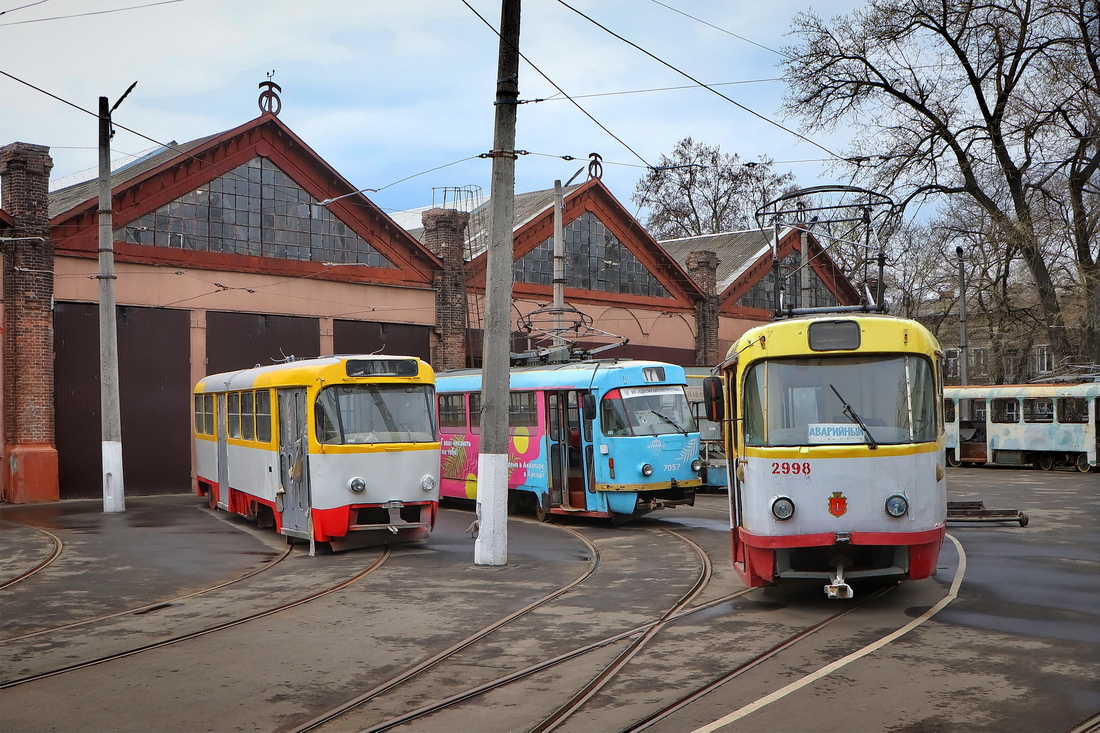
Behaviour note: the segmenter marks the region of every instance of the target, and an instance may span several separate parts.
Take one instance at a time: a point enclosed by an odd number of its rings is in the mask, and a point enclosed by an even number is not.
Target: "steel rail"
[[[323,590],[283,604],[203,629],[111,654],[48,671],[0,683],[0,690],[56,676],[70,672],[91,667],[208,635],[288,610],[341,590],[378,569],[390,557],[391,551],[389,546],[385,546],[379,556],[370,566],[353,576]]]
[[[555,528],[572,533],[590,549],[592,557],[586,570],[569,583],[547,594],[524,607],[484,627],[448,648],[425,660],[384,683],[360,695],[293,729],[293,733],[305,733],[333,720],[394,688],[408,680],[437,665],[507,624],[525,615],[568,592],[592,575],[600,565],[601,555],[598,547],[589,539],[571,528],[555,524]]]

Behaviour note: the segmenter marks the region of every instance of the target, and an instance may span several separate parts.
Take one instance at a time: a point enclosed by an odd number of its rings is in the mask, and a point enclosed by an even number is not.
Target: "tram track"
[[[583,712],[585,704],[590,700],[642,653],[646,644],[672,623],[748,594],[756,590],[747,588],[690,608],[689,603],[705,587],[710,575],[704,570],[693,586],[660,618],[649,623],[608,636],[544,660],[368,727],[352,726],[363,733],[376,733],[402,727],[539,674],[561,664],[630,639],[628,646],[617,654],[585,685],[572,695],[551,714],[533,725],[525,725],[523,729],[540,732],[554,730]],[[894,591],[898,587],[891,585],[868,593],[816,623],[796,631],[759,654],[655,711],[623,730],[628,732],[645,730],[681,710],[732,680],[751,671],[793,649],[810,637],[834,625]],[[322,723],[336,720],[336,714],[295,729],[295,731],[316,730]]]
[[[230,580],[182,595],[107,614],[62,625],[38,630],[15,636],[0,638],[0,647],[5,644],[98,623],[112,619],[132,615],[140,615],[178,604],[188,599],[197,597],[241,582],[270,570],[290,556],[293,547],[288,545],[283,553],[268,563]],[[14,580],[5,585],[0,585],[0,590],[14,582]],[[44,564],[34,572],[46,565]]]
[[[688,590],[680,595],[670,608],[653,621],[603,638],[549,658],[374,725],[363,729],[364,733],[388,730],[445,710],[480,695],[503,688],[568,661],[625,640],[634,639],[586,685],[533,730],[551,730],[578,710],[586,700],[593,696],[665,626],[676,619],[714,606],[749,592],[749,588],[687,610],[687,607],[711,580],[713,568],[705,551],[697,544],[676,532],[661,528],[654,528],[649,531],[673,536],[690,547],[700,565],[700,572]],[[594,562],[588,571],[568,585],[539,599],[523,609],[480,630],[458,644],[376,688],[292,730],[296,733],[319,730],[372,701],[406,681],[452,658],[459,652],[504,626],[563,595],[593,575],[598,564]],[[584,535],[568,527],[558,526],[562,530],[575,534],[599,558],[599,548]]]
[[[7,689],[145,653],[209,635],[286,611],[342,590],[379,569],[391,556],[391,549],[387,544],[369,565],[352,576],[307,595],[262,610],[205,627],[120,651],[114,652],[67,665],[9,680],[0,681],[0,690]],[[262,569],[242,577],[184,597],[187,598],[235,583],[258,574]],[[104,619],[140,613],[140,610],[110,615]],[[87,621],[59,628],[65,630],[88,623]],[[164,607],[166,603],[145,607],[154,610]],[[37,632],[28,636],[38,636],[46,632]]]
[[[41,528],[28,525],[17,525],[15,526],[26,527],[43,534],[50,538],[52,545],[52,550],[49,556],[28,570],[6,581],[0,582],[0,590],[7,588],[34,575],[48,567],[61,555],[64,547],[63,541],[56,535],[48,531]]]

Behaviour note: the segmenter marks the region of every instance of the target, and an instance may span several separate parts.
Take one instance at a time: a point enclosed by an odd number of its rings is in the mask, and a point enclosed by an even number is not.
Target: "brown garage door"
[[[343,320],[335,320],[333,325],[334,347],[335,354],[349,354],[378,353],[390,355],[416,356],[426,361],[430,361],[430,327],[408,324],[377,323]]]
[[[117,323],[124,482],[126,494],[141,495],[189,491],[190,482],[191,399],[188,310],[117,308]],[[102,470],[99,377],[99,337],[98,304],[58,302],[54,309],[56,442],[58,450],[60,495],[62,499],[102,496]]]
[[[207,375],[279,363],[288,357],[309,358],[319,356],[320,329],[318,319],[289,316],[279,316],[211,311],[207,313]]]

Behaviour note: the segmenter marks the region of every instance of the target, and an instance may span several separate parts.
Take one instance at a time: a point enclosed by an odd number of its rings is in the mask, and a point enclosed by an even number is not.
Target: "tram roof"
[[[666,378],[662,383],[684,384],[684,367],[664,362],[628,359],[606,359],[527,366],[512,367],[510,371],[510,384],[512,388],[560,387],[581,386],[587,388],[598,376],[602,386],[606,386],[603,375],[627,372],[637,374],[637,383],[643,383],[642,370],[646,368],[658,367],[666,369]],[[457,391],[480,388],[482,369],[461,369],[437,373],[436,378],[438,391]]]
[[[336,355],[305,359],[209,375],[200,380],[195,387],[195,392],[215,392],[264,386],[286,385],[291,386],[312,384],[320,373],[331,381],[347,378],[343,365],[350,360],[377,361],[403,361],[410,360],[418,362],[418,376],[414,378],[378,375],[380,379],[414,380],[420,382],[431,382],[434,375],[430,365],[413,356],[366,354],[354,355]]]
[[[1051,383],[1047,384],[1037,383],[1005,385],[957,385],[944,387],[945,396],[961,398],[1038,397],[1079,396],[1089,397],[1100,396],[1100,382],[1086,382],[1077,384],[1061,383]]]
[[[902,352],[931,354],[941,350],[937,339],[924,325],[912,320],[884,314],[839,312],[775,321],[749,329],[731,346],[723,363],[727,363],[750,349],[753,358],[879,352]],[[860,324],[861,341],[858,349],[811,350],[808,343],[809,325],[827,321],[853,321]]]

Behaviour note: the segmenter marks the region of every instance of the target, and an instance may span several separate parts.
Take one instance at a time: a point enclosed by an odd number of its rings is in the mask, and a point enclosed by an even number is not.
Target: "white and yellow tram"
[[[423,539],[431,532],[437,515],[440,445],[435,415],[434,372],[428,364],[414,357],[376,356],[334,356],[211,375],[198,382],[194,390],[194,419],[197,493],[207,496],[211,505],[255,520],[290,537],[331,543],[335,550],[383,542]]]
[[[852,597],[847,580],[872,577],[918,579],[934,574],[945,530],[947,512],[939,346],[933,335],[917,322],[880,315],[833,316],[780,321],[748,330],[731,348],[716,377],[704,380],[704,397],[711,419],[724,420],[724,438],[731,468],[730,501],[733,562],[740,576],[749,586],[762,586],[793,578],[823,578],[829,597]]]

